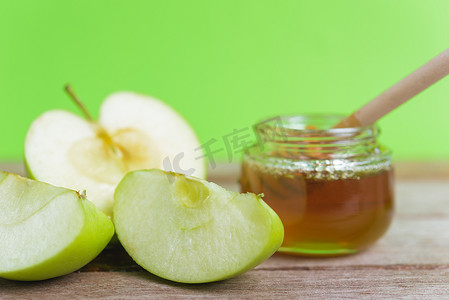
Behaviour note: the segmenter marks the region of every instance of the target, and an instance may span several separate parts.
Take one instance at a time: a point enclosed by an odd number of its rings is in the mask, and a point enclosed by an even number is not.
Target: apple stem
[[[91,115],[82,102],[76,95],[73,90],[69,83],[65,87],[66,92],[68,93],[71,98],[82,111],[88,121],[92,124],[94,129],[96,132],[97,136],[103,140],[105,144],[109,146],[113,153],[120,158],[122,158],[123,154],[119,147],[115,145],[115,144],[111,137],[108,133],[102,126],[95,122]]]
[[[77,97],[69,83],[65,87],[66,92],[68,93],[71,98],[82,111],[88,121],[94,122],[94,121],[91,115],[79,98]]]

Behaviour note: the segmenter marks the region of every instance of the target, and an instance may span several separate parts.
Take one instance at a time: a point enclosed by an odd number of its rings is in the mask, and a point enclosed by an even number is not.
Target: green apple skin
[[[7,209],[18,211],[34,205],[23,203],[23,207],[15,207],[13,201],[19,201],[17,197],[11,197],[5,200],[5,195],[14,193],[3,186],[7,180],[20,187],[27,193],[27,189],[35,188],[27,198],[35,197],[36,202],[41,201],[44,205],[39,207],[23,220],[7,224],[0,222],[0,277],[11,280],[28,281],[44,280],[68,274],[84,266],[96,257],[106,246],[114,233],[114,228],[111,220],[93,204],[83,196],[74,191],[57,187],[4,172],[0,172],[0,193],[3,199],[0,199],[0,217],[7,218]],[[39,191],[53,195],[52,199],[40,199]],[[11,238],[11,232],[16,233],[15,237]],[[59,244],[58,237],[62,240]]]
[[[282,244],[284,233],[282,222],[275,212],[257,195],[249,193],[240,194],[229,191],[213,183],[200,179],[170,172],[153,169],[130,172],[126,175],[116,189],[113,209],[115,226],[118,238],[129,255],[143,268],[164,279],[184,283],[203,283],[227,279],[248,271],[269,258]]]
[[[26,176],[31,179],[34,180],[38,180],[34,175],[32,172],[26,159],[26,157],[24,157],[24,161]]]

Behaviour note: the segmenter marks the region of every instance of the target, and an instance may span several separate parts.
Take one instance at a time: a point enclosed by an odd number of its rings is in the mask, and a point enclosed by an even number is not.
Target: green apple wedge
[[[106,246],[114,233],[114,228],[111,220],[82,195],[74,191],[21,177],[17,175],[4,172],[0,172],[0,277],[13,280],[31,281],[48,279],[70,273],[84,266],[97,256]]]
[[[116,189],[113,209],[114,223],[119,240],[131,257],[141,266],[157,276],[173,281],[185,283],[201,283],[222,280],[238,275],[256,266],[271,256],[280,246],[283,240],[284,232],[281,220],[271,208],[262,200],[261,196],[249,193],[241,194],[229,191],[215,184],[204,180],[175,173],[153,169],[130,172],[125,176]]]

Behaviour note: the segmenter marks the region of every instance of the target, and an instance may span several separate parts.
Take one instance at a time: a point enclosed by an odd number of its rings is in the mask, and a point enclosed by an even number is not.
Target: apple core
[[[156,144],[150,137],[138,129],[125,128],[118,130],[112,134],[108,134],[104,129],[98,132],[96,136],[88,137],[76,142],[69,150],[69,160],[76,168],[81,173],[95,181],[111,184],[117,184],[127,172],[139,169],[148,169],[158,167],[161,160],[161,156]]]

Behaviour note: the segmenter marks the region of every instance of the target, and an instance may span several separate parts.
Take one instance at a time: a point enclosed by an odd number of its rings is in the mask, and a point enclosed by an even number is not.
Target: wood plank
[[[26,172],[24,163],[20,162],[12,162],[10,163],[6,162],[2,162],[4,163],[0,163],[0,170],[17,174],[24,176],[26,176]]]
[[[254,270],[232,279],[220,282],[200,285],[186,285],[169,282],[144,272],[123,272],[77,273],[43,282],[27,283],[7,282],[1,285],[0,294],[1,299],[34,298],[56,299],[65,298],[99,298],[132,299],[144,298],[153,299],[167,299],[180,298],[191,299],[220,297],[229,299],[242,298],[252,299],[257,298],[267,299],[303,297],[326,298],[382,298],[387,299],[409,297],[418,298],[438,298],[447,297],[449,293],[449,266],[442,266],[437,268],[393,269],[363,268],[364,269],[330,268],[313,269],[307,268],[268,270]]]

